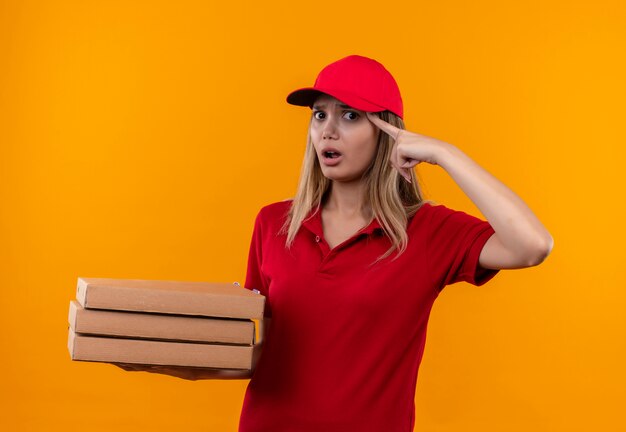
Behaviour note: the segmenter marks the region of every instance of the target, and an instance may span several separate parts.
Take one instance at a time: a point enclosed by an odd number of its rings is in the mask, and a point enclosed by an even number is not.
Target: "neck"
[[[332,182],[328,197],[324,205],[325,210],[335,212],[347,217],[356,216],[360,216],[367,217],[368,210],[364,200],[365,186],[365,182],[361,180],[353,182],[340,182],[334,181]]]

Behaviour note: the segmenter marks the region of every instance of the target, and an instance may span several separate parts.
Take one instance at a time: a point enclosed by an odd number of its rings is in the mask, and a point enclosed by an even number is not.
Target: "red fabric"
[[[478,258],[482,247],[495,230],[488,223],[465,213],[425,203],[408,224],[409,243],[406,252],[393,262],[394,254],[374,266],[369,265],[391,245],[376,220],[331,251],[324,239],[320,212],[304,222],[290,250],[285,249],[285,235],[277,235],[292,201],[284,201],[265,206],[257,215],[251,244],[245,288],[259,290],[266,298],[266,316],[272,316],[270,331],[254,374],[247,387],[240,419],[239,432],[310,432],[361,431],[411,432],[414,425],[414,399],[418,369],[424,349],[428,318],[433,303],[444,285],[462,281],[481,286],[499,271],[480,268]]]
[[[379,62],[373,59],[358,55],[349,55],[324,67],[317,77],[313,87],[301,88],[291,92],[286,99],[288,103],[301,106],[311,106],[317,97],[322,93],[330,95],[350,106],[362,111],[377,112],[388,110],[403,118],[403,103],[399,88],[396,81],[387,69]]]

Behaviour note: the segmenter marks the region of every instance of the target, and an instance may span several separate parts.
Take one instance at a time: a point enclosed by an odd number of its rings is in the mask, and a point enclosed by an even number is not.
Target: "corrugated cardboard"
[[[203,343],[177,342],[90,336],[78,334],[70,326],[68,338],[68,347],[72,360],[114,363],[130,363],[152,365],[160,365],[252,370],[253,346],[208,344]]]
[[[84,334],[118,336],[141,338],[222,343],[249,345],[254,343],[255,330],[253,320],[244,320],[174,315],[121,311],[85,309],[76,301],[71,301],[69,311],[69,323],[75,332]]]
[[[77,291],[77,300],[85,309],[104,309],[133,311],[234,318],[241,319],[262,319],[265,303],[265,297],[242,287],[224,283],[192,282],[149,280],[97,278],[78,278]]]

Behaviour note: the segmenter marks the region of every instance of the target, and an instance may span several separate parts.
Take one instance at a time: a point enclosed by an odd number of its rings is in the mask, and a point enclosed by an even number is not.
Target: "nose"
[[[322,130],[322,139],[337,139],[337,129],[335,121],[331,118],[329,118],[324,124],[324,126]]]

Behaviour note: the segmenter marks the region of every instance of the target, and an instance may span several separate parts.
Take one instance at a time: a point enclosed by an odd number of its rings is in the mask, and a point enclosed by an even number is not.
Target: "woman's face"
[[[320,95],[313,104],[310,130],[312,142],[315,149],[324,176],[332,180],[344,182],[359,180],[372,161],[376,152],[378,129],[366,116],[364,111],[354,109],[329,95]]]

